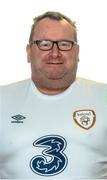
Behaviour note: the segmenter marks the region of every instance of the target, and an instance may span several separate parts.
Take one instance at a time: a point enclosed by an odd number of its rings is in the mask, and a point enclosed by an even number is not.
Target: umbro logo
[[[26,117],[19,114],[15,115],[10,117],[15,120],[10,121],[12,122],[10,123],[23,123],[23,119],[26,119]]]

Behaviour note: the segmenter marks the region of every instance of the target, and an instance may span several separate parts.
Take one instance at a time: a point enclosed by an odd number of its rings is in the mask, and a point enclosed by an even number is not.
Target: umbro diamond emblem
[[[26,119],[26,117],[19,114],[15,115],[10,117],[15,120],[10,121],[12,122],[10,123],[23,123],[23,119]]]

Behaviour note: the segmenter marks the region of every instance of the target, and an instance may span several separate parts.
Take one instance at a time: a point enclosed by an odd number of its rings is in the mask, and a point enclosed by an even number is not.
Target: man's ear
[[[30,55],[30,45],[28,43],[26,47],[27,58],[27,62],[30,63],[31,62]]]
[[[77,59],[78,63],[80,61],[79,56],[79,45],[76,45],[75,48]]]

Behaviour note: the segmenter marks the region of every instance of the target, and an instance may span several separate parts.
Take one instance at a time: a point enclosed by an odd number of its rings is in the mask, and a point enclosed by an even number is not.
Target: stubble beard
[[[46,89],[51,91],[52,90],[60,90],[67,89],[75,80],[76,76],[76,72],[77,68],[74,68],[76,69],[72,71],[68,73],[69,72],[65,72],[61,74],[62,73],[58,73],[54,74],[56,73],[51,74],[53,73],[48,74],[50,73],[46,73],[44,74],[40,72],[40,71],[34,75],[34,73],[32,73],[32,79],[34,83],[36,86],[37,87],[40,89]]]

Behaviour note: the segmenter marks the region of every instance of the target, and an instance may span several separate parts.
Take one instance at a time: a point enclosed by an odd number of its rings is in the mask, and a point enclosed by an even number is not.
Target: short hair
[[[64,19],[72,26],[74,31],[74,34],[75,38],[74,36],[76,43],[77,41],[77,28],[74,21],[73,21],[69,18],[63,14],[59,12],[51,11],[47,11],[49,12],[45,12],[45,13],[38,16],[33,19],[33,23],[31,29],[29,40],[29,44],[32,40],[32,36],[33,37],[34,30],[39,21],[40,21],[45,18],[48,18],[59,21]]]

